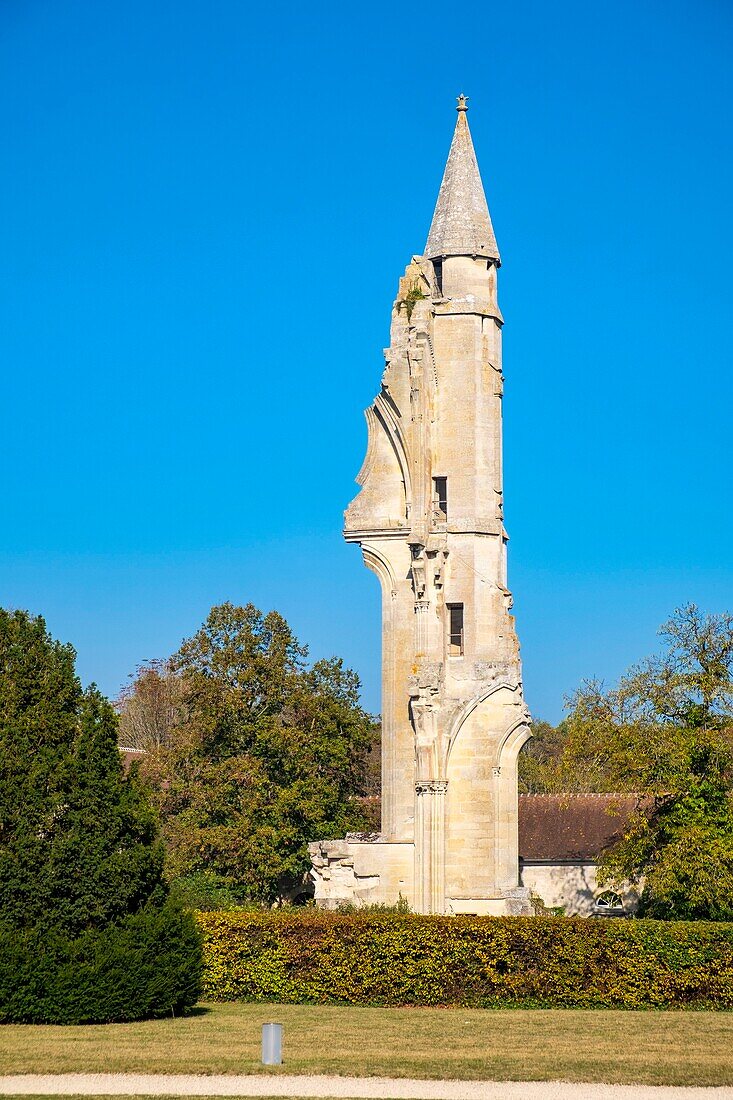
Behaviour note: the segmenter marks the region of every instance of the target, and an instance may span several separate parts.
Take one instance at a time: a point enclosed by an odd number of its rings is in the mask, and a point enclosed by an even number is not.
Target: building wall
[[[376,904],[394,904],[403,899],[412,907],[414,896],[414,844],[390,843],[377,836],[362,841],[355,836],[339,840],[317,842],[309,846],[312,861],[311,876],[314,880],[316,900],[321,908],[334,909],[345,904],[365,905]]]
[[[599,886],[597,879],[596,864],[591,862],[563,863],[536,863],[524,862],[521,868],[520,877],[521,884],[526,887],[549,908],[563,907],[566,916],[585,916],[620,915],[596,904],[597,899],[608,892],[608,888]],[[630,914],[636,910],[637,895],[628,887],[621,892],[624,911]]]

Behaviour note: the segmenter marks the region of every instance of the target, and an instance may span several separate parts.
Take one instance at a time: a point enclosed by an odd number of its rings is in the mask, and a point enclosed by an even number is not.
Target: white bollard
[[[267,1023],[262,1025],[262,1064],[267,1065],[282,1065],[282,1025],[278,1023]]]

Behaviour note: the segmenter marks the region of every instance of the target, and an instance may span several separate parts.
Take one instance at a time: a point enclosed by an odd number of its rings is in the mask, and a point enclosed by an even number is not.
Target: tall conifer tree
[[[21,972],[15,974],[0,967],[0,1018],[51,1019],[126,1018],[184,1007],[196,998],[200,952],[192,922],[168,904],[163,875],[163,852],[153,812],[135,772],[124,775],[117,744],[117,715],[94,686],[84,691],[74,670],[74,648],[52,640],[42,619],[0,609],[0,934]],[[40,948],[46,958],[56,957],[75,1004],[64,1008],[64,992],[45,990],[35,1005],[23,983],[34,986],[34,955]],[[140,950],[137,986],[133,972],[126,973],[127,1004],[120,1003],[118,982],[113,1004],[104,1004],[104,981],[116,982],[115,967],[125,966],[118,944],[135,921],[136,935]],[[165,1003],[156,1007],[148,994],[156,966],[172,965],[152,942],[146,958],[144,940],[148,934],[155,940],[175,937],[186,944],[161,987]],[[79,995],[67,978],[75,964],[94,990],[95,1008],[79,1003]],[[54,986],[54,975],[46,972],[43,983]]]

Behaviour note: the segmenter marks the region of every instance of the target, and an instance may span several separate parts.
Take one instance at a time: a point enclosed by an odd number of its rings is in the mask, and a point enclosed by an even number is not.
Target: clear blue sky
[[[314,656],[341,654],[362,676],[367,706],[379,710],[379,598],[376,580],[339,534],[366,444],[362,411],[378,389],[397,279],[412,254],[422,251],[452,132],[457,92],[470,94],[470,121],[502,255],[500,294],[505,319],[506,501],[510,564],[529,706],[538,717],[560,718],[563,696],[592,674],[609,680],[657,645],[656,629],[676,605],[693,599],[710,611],[733,608],[733,371],[733,153],[731,148],[733,11],[728,0],[589,3],[253,4],[223,0],[4,1],[0,5],[0,265],[1,449],[0,604],[44,613],[53,633],[77,646],[81,674],[113,696],[139,661],[171,653],[218,601],[252,602],[284,613]]]

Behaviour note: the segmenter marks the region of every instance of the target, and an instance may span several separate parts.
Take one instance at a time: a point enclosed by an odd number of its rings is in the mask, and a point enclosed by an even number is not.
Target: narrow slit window
[[[442,519],[447,519],[448,510],[447,491],[447,477],[433,477],[433,490],[434,504],[436,511]]]
[[[463,604],[453,604],[448,606],[449,620],[449,639],[448,652],[449,656],[463,656],[464,652],[464,608]]]
[[[442,280],[443,274],[442,267],[443,269],[442,260],[434,260],[433,264],[435,275],[437,289],[439,294],[442,296]]]

